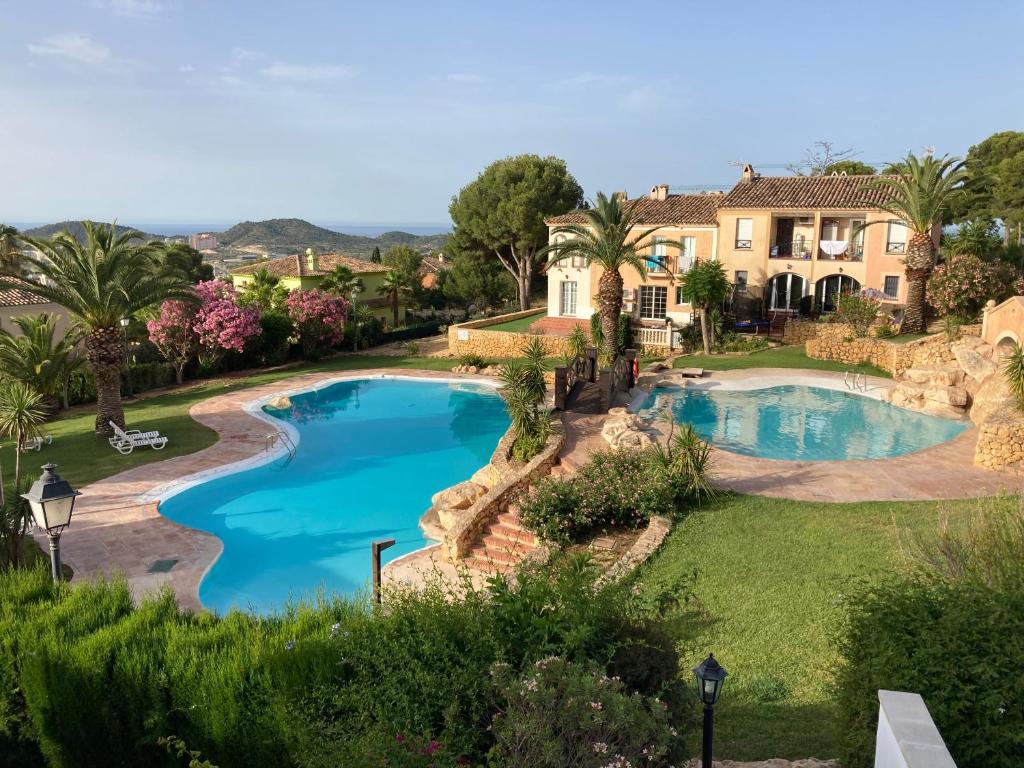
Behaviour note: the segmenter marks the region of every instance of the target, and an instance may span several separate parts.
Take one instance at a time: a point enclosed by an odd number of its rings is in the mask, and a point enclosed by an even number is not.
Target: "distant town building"
[[[219,243],[214,233],[197,233],[189,236],[189,243],[191,247],[199,251],[216,249]]]

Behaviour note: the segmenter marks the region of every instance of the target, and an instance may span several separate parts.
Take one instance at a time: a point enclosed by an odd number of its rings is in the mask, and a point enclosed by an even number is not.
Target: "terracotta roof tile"
[[[720,201],[719,208],[744,209],[758,209],[762,208],[811,210],[816,209],[849,209],[870,207],[874,204],[886,201],[890,197],[885,189],[864,189],[865,183],[879,176],[829,176],[755,177],[748,181],[741,181]]]
[[[670,195],[664,200],[653,200],[649,196],[626,201],[627,209],[637,218],[637,223],[644,225],[675,225],[679,224],[702,225],[714,225],[717,219],[716,215],[718,207],[724,196],[719,194],[702,194],[698,195]],[[569,213],[545,219],[547,225],[586,224],[587,220],[582,211],[574,211]]]
[[[263,269],[278,277],[313,277],[326,275],[336,267],[342,265],[349,267],[354,274],[382,273],[390,270],[387,266],[339,254],[321,254],[317,255],[318,269],[309,270],[304,253],[246,265],[232,270],[229,274],[236,275],[250,274]]]
[[[17,306],[27,306],[47,304],[49,301],[32,293],[24,288],[25,284],[18,280],[12,279],[2,279],[0,282],[0,306],[8,307]]]

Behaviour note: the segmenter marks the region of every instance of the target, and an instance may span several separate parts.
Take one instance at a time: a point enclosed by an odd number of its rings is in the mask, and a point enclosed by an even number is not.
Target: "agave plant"
[[[1020,344],[1014,343],[1009,353],[1002,362],[1002,372],[1011,390],[1016,397],[1020,408],[1024,411],[1024,349]]]
[[[938,158],[928,154],[921,158],[909,153],[906,159],[899,167],[897,174],[877,178],[863,185],[864,191],[882,191],[888,198],[881,202],[864,203],[889,213],[906,224],[910,234],[904,261],[907,280],[907,301],[903,325],[903,332],[922,333],[926,331],[926,285],[936,265],[936,248],[932,233],[936,226],[940,225],[951,203],[960,192],[967,175],[963,161],[949,156]],[[866,226],[885,222],[869,222]]]
[[[587,335],[578,324],[577,324],[567,338],[567,356],[569,360],[584,356],[589,343]]]

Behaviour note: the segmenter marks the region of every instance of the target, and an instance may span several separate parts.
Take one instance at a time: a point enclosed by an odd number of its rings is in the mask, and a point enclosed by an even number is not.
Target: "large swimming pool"
[[[874,459],[903,455],[950,440],[967,428],[963,423],[910,411],[867,397],[836,390],[808,386],[784,385],[759,389],[695,388],[666,387],[654,389],[641,406],[640,412],[647,417],[670,410],[676,423],[691,423],[699,434],[716,446],[735,453],[772,459],[817,461],[826,460]]]
[[[307,597],[322,588],[329,593],[353,595],[366,587],[371,574],[370,542],[379,539],[396,538],[396,546],[383,552],[385,562],[423,547],[427,543],[417,523],[435,492],[467,478],[487,462],[509,422],[501,397],[490,387],[474,384],[377,378],[343,381],[325,388],[291,396],[291,407],[279,411],[265,406],[264,413],[294,428],[298,437],[295,455],[197,484],[161,502],[159,511],[171,520],[212,533],[222,540],[224,551],[202,581],[198,594],[204,607],[221,612],[237,607],[263,613],[282,608],[290,598]]]

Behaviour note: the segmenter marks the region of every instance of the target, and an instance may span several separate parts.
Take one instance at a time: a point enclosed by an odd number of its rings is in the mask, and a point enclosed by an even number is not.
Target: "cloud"
[[[192,65],[183,65],[178,67],[178,72],[184,74],[191,73],[195,71],[195,67]]]
[[[170,7],[170,3],[163,0],[95,0],[94,5],[108,10],[119,16],[141,19],[153,19],[159,17]]]
[[[623,77],[589,72],[584,72],[548,83],[546,87],[553,90],[567,90],[594,87],[612,87],[621,85],[625,82]]]
[[[258,59],[263,55],[260,52],[248,49],[241,46],[234,46],[231,51],[229,68],[234,70],[238,68],[247,61]]]
[[[448,80],[456,83],[465,84],[481,84],[487,82],[487,78],[478,74],[464,73],[455,73],[448,75]]]
[[[349,67],[334,65],[305,65],[287,64],[278,62],[262,69],[261,74],[273,80],[296,82],[327,82],[350,77],[355,74],[355,70]]]
[[[38,43],[28,44],[28,50],[33,54],[39,56],[50,56],[80,63],[93,65],[105,63],[111,61],[111,53],[109,48],[92,40],[89,34],[70,32],[55,35],[45,38]]]
[[[220,85],[231,87],[236,87],[242,84],[242,79],[236,76],[226,75],[222,75],[217,78],[216,83]]]
[[[661,99],[661,95],[657,89],[649,85],[645,85],[630,89],[621,96],[618,101],[619,108],[629,111],[641,111],[654,107]]]

